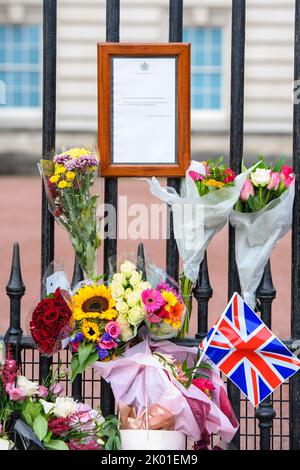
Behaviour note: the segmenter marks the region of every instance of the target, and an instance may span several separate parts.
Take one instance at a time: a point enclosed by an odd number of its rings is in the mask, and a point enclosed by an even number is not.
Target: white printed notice
[[[112,119],[112,133],[111,137],[112,153],[112,164],[175,164],[177,160],[176,125],[177,108],[176,99],[177,95],[176,86],[176,57],[113,57],[112,94],[111,110],[113,114]]]

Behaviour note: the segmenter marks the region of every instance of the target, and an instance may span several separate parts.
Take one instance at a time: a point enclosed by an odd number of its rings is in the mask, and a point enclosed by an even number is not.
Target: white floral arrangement
[[[137,329],[145,317],[145,310],[141,299],[141,295],[144,290],[151,288],[150,284],[142,279],[142,273],[138,271],[136,265],[130,261],[126,260],[120,265],[120,272],[113,275],[111,285],[112,296],[116,303],[116,309],[119,315],[117,320],[122,331],[121,341],[127,341],[136,335]]]

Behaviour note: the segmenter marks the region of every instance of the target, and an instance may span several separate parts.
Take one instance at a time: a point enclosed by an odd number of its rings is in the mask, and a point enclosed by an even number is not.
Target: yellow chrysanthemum
[[[97,323],[86,320],[84,320],[81,326],[81,329],[84,336],[90,341],[91,341],[95,342],[99,340],[100,335],[100,331],[98,326]]]
[[[62,174],[66,172],[66,167],[65,169],[64,165],[60,164],[55,164],[55,175],[58,175]]]
[[[209,180],[204,180],[203,183],[204,184],[207,186],[209,186],[219,188],[223,188],[225,184],[222,182],[212,179],[207,179]]]
[[[72,185],[66,181],[64,180],[63,180],[59,182],[57,186],[59,187],[57,188],[64,189],[68,187],[71,187]]]
[[[68,181],[72,181],[74,180],[76,175],[75,172],[71,171],[67,171],[65,176],[67,180]]]
[[[59,175],[54,175],[50,178],[50,182],[54,184],[55,184],[59,181],[60,177]]]
[[[111,290],[104,285],[93,284],[93,285],[82,286],[72,298],[72,309],[75,320],[79,321],[83,319],[95,319],[112,320],[116,318],[117,312],[115,309],[115,302],[111,294]]]
[[[72,158],[78,158],[83,155],[86,155],[91,153],[90,151],[84,148],[73,148],[63,153],[66,155],[68,155]]]
[[[170,292],[166,291],[163,290],[161,293],[163,298],[166,303],[165,310],[169,312],[171,308],[175,306],[178,301],[178,300],[174,294],[173,292],[169,291]]]

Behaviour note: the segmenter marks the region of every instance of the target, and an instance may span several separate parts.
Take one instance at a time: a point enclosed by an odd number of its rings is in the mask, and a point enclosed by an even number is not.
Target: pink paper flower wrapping
[[[178,360],[183,361],[188,353],[191,366],[197,352],[197,348],[190,348],[176,345],[168,341],[150,341],[149,344],[146,340],[127,350],[123,356],[107,363],[98,361],[94,366],[105,380],[110,383],[117,403],[123,403],[128,406],[134,407],[136,415],[140,415],[153,404],[157,404],[174,414],[174,430],[186,434],[189,439],[197,441],[208,436],[213,433],[218,433],[225,442],[230,442],[238,429],[238,424],[226,394],[224,385],[217,371],[207,371],[214,385],[213,400],[209,399],[207,395],[198,388],[192,385],[187,389],[175,379],[159,361],[152,355],[152,351],[173,355]],[[224,394],[228,401],[224,400]]]

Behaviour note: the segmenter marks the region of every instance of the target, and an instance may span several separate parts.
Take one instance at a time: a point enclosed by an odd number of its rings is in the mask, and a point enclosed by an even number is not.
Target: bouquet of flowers
[[[118,315],[116,308],[116,303],[112,295],[112,289],[104,284],[94,283],[84,283],[77,290],[73,296],[71,306],[75,323],[74,331],[70,341],[71,347],[73,354],[71,363],[72,375],[73,381],[77,374],[81,373],[90,365],[97,361],[107,361],[113,359],[119,355],[124,351],[125,344],[121,339],[122,330],[117,321]]]
[[[47,295],[44,299],[40,301],[36,308],[34,309],[30,323],[30,330],[32,337],[41,353],[47,356],[51,356],[63,348],[62,342],[70,336],[74,328],[74,323],[72,313],[67,301],[64,299],[68,296],[67,292],[57,288],[54,293]]]
[[[221,157],[215,161],[200,162],[192,161],[185,178],[180,196],[172,188],[162,187],[156,178],[152,178],[150,185],[151,193],[172,207],[174,227],[174,232],[179,252],[183,260],[183,274],[181,278],[181,289],[187,308],[187,314],[179,336],[184,337],[188,334],[192,304],[192,288],[198,277],[200,265],[203,260],[207,246],[216,233],[220,231],[226,223],[231,211],[238,199],[240,192],[247,177],[249,170],[237,176],[223,162],[223,158]]]
[[[230,217],[230,223],[235,229],[235,246],[236,260],[242,294],[246,302],[254,309],[256,302],[255,294],[261,280],[272,251],[278,240],[288,232],[292,223],[294,194],[295,190],[294,186],[295,178],[291,167],[284,165],[284,157],[273,165],[268,165],[261,155],[255,169],[251,171],[242,188],[240,196]]]
[[[174,280],[172,284],[165,281],[157,284],[156,288],[149,288],[143,291],[141,296],[143,305],[146,312],[145,321],[151,338],[156,339],[164,339],[176,337],[181,329],[186,309],[179,292],[179,287]]]
[[[96,275],[95,270],[95,265],[96,251],[100,244],[100,239],[98,233],[96,211],[97,195],[91,195],[91,189],[94,183],[95,173],[99,165],[98,157],[93,153],[84,148],[74,148],[54,156],[53,160],[41,160],[39,165],[43,179],[50,210],[55,218],[69,233],[74,250],[82,268],[89,278],[93,279]]]
[[[147,338],[143,341],[127,350],[122,357],[107,363],[99,362],[94,365],[101,375],[111,385],[120,413],[121,441],[122,439],[122,429],[129,430],[163,430],[176,431],[184,434],[187,438],[197,442],[200,440],[209,443],[211,433],[218,433],[225,442],[230,442],[238,428],[238,424],[218,372],[208,364],[202,364],[199,371],[195,370],[198,355],[197,348],[190,348],[176,345],[168,341],[149,342]]]
[[[72,398],[60,396],[63,390],[60,382],[66,375],[58,369],[54,374],[49,376],[43,385],[30,381],[24,376],[20,375],[16,361],[8,356],[1,370],[0,379],[0,448],[9,450],[17,443],[8,438],[16,434],[25,442],[32,441],[39,449],[58,450],[97,450],[106,449],[113,450],[120,447],[120,442],[117,417],[112,416],[104,419],[99,411],[93,409],[88,405],[76,402]]]
[[[113,274],[110,282],[112,296],[115,302],[115,307],[118,313],[117,322],[121,330],[121,340],[126,342],[136,336],[138,327],[143,321],[145,317],[145,310],[142,301],[142,292],[151,287],[149,283],[143,280],[142,272],[137,269],[136,264],[126,259],[120,265],[119,272]]]

